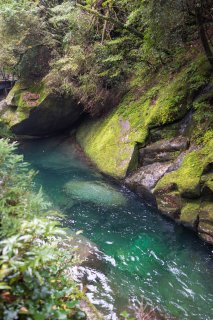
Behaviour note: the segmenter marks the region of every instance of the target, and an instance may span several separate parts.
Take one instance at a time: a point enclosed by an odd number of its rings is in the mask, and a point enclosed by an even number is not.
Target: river
[[[134,301],[144,299],[154,306],[159,306],[167,314],[181,320],[213,320],[213,255],[212,248],[198,239],[193,232],[175,224],[144,203],[123,186],[116,185],[104,177],[87,162],[70,139],[65,136],[55,138],[29,141],[20,144],[19,151],[38,173],[34,183],[36,191],[42,186],[45,195],[55,208],[62,211],[65,215],[63,225],[75,231],[83,230],[83,236],[97,245],[101,253],[98,258],[89,264],[73,270],[86,283],[88,296],[104,314],[107,320],[117,319],[117,315]]]

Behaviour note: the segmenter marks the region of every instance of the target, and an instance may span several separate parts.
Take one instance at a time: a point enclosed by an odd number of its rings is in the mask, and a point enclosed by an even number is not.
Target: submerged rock
[[[96,265],[100,265],[102,260],[102,254],[98,248],[97,245],[87,238],[84,235],[73,232],[69,229],[67,232],[68,237],[61,242],[60,245],[61,248],[66,248],[66,250],[70,250],[72,254],[74,253],[77,259],[76,264],[77,265],[82,265],[86,264],[87,266]]]
[[[120,205],[125,205],[126,201],[125,197],[122,194],[103,182],[98,182],[100,181],[95,182],[81,181],[71,181],[65,184],[65,192],[69,195],[74,199],[81,201],[89,202],[93,202],[94,204],[108,206]]]
[[[6,100],[7,106],[1,116],[2,120],[11,128],[12,132],[18,135],[31,136],[44,136],[56,133],[71,127],[80,117],[84,109],[71,97],[56,96],[46,88],[44,82],[40,81],[29,85],[21,82],[17,82],[10,92]]]

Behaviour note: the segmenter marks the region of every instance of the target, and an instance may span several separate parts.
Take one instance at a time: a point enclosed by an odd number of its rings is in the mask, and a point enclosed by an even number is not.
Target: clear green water
[[[25,160],[31,163],[32,167],[39,172],[35,182],[35,188],[42,186],[45,194],[55,207],[64,212],[66,216],[64,224],[74,230],[84,230],[83,235],[97,245],[102,253],[98,253],[89,264],[72,270],[76,274],[87,284],[89,297],[104,313],[107,319],[117,319],[116,314],[127,307],[129,299],[139,299],[143,296],[147,301],[164,309],[166,313],[178,319],[203,320],[213,320],[213,257],[212,248],[204,244],[191,232],[159,215],[156,211],[147,206],[134,195],[123,187],[114,186],[85,162],[72,145],[68,138],[62,137],[33,141],[22,143],[19,151],[24,154]]]

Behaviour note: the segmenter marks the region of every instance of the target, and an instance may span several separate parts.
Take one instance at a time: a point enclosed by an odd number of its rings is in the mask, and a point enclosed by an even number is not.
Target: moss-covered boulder
[[[21,82],[17,82],[10,92],[6,99],[7,107],[1,116],[1,118],[15,134],[19,135],[40,136],[44,136],[53,134],[70,127],[79,119],[83,111],[82,106],[77,103],[72,97],[68,97],[56,96],[46,88],[45,83],[43,81],[27,84]]]
[[[156,185],[154,192],[158,206],[161,212],[176,220],[184,225],[197,231],[202,239],[213,244],[213,190],[212,186],[213,180],[213,139],[210,139],[202,148],[192,151],[186,155],[181,166],[178,170],[165,174]]]
[[[199,212],[201,204],[201,202],[198,198],[198,200],[192,201],[188,200],[184,205],[184,200],[183,203],[183,207],[181,208],[180,219],[181,223],[185,226],[194,230],[196,230],[199,220]]]
[[[206,169],[213,161],[213,140],[210,140],[203,148],[193,151],[186,155],[183,162],[181,166],[178,170],[168,173],[159,181],[156,187],[155,192],[159,191],[160,189],[164,188],[172,183],[175,184],[177,189],[182,197],[191,199],[194,198],[199,198],[201,194],[201,178]]]
[[[81,125],[77,132],[77,139],[87,155],[91,158],[101,171],[118,178],[124,178],[129,171],[137,167],[138,144],[145,145],[148,139],[150,129],[175,122],[183,118],[191,107],[196,92],[205,85],[208,81],[209,66],[204,62],[203,58],[199,58],[173,76],[168,72],[164,74],[160,73],[153,76],[144,78],[141,82],[140,88],[132,88],[117,108],[113,112],[101,119],[89,121]]]

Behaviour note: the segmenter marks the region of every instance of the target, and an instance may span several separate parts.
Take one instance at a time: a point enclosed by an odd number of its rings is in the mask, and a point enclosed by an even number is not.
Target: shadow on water
[[[35,188],[42,186],[47,199],[51,201],[55,207],[64,212],[66,217],[63,224],[73,230],[84,230],[83,236],[97,244],[102,253],[98,257],[91,260],[88,265],[79,266],[70,270],[74,276],[78,275],[87,286],[88,296],[104,313],[107,319],[117,319],[116,315],[128,305],[128,299],[138,299],[142,296],[153,305],[161,306],[165,312],[179,319],[202,320],[213,320],[213,265],[212,248],[200,241],[193,233],[161,216],[156,211],[139,201],[137,197],[122,186],[113,185],[99,173],[94,170],[80,155],[76,147],[69,138],[62,136],[56,138],[23,142],[20,146],[19,151],[24,154],[26,161],[30,162],[32,167],[39,172],[35,182]]]

